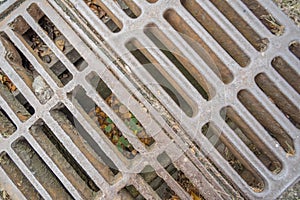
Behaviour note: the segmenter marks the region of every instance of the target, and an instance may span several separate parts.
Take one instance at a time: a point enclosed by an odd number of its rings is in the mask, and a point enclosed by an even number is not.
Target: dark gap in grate
[[[139,8],[133,0],[116,0],[115,2],[128,16],[132,18],[136,18],[140,16],[141,12],[140,8]]]
[[[171,82],[171,78],[164,72],[162,66],[160,66],[153,56],[136,40],[134,40],[127,43],[126,47],[131,53],[139,62],[164,90],[181,109],[187,116],[191,117],[194,115],[194,111],[190,104],[187,102],[192,102],[192,100],[186,100],[184,97],[188,98],[186,94],[184,95],[179,92],[178,89],[179,86],[175,85],[175,83]]]
[[[266,145],[261,142],[259,138],[253,131],[237,113],[232,107],[225,107],[220,111],[220,115],[223,117],[227,124],[234,132],[245,144],[254,154],[266,167],[267,168],[275,174],[277,174],[282,170],[282,166],[280,162],[275,156],[266,146]],[[214,138],[217,139],[218,141],[218,138]]]
[[[6,173],[12,181],[25,197],[28,199],[36,200],[43,199],[38,192],[21,171],[13,161],[7,153],[4,152],[0,154],[0,164],[2,168]],[[0,198],[3,197],[4,200],[6,199],[4,196],[0,196]]]
[[[212,98],[212,94],[210,93],[208,88],[212,88],[208,86],[207,87],[207,82],[204,77],[200,74],[196,67],[191,64],[182,54],[178,48],[168,39],[166,35],[162,33],[162,32],[156,25],[152,24],[147,26],[144,30],[145,33],[148,37],[165,56],[174,64],[177,68],[188,80],[195,88],[204,99],[207,100]],[[171,49],[172,51],[169,50]]]
[[[32,147],[26,140],[24,137],[20,138],[12,144],[12,147],[19,157],[28,168],[36,179],[37,179],[53,199],[73,199],[69,193],[60,181],[54,174],[42,159],[35,151]]]
[[[203,8],[194,0],[181,0],[181,3],[188,12],[193,16],[195,20],[199,22],[222,47],[241,67],[245,67],[250,63],[250,59],[243,51],[227,33],[215,22],[211,16],[207,14]]]
[[[86,92],[81,86],[77,86],[73,91],[72,93],[68,94],[69,98],[73,98],[73,101],[76,100],[84,111],[90,118],[96,126],[102,130],[105,135],[110,141],[122,154],[124,156],[129,159],[133,159],[139,153],[128,140],[119,129],[118,127],[111,119],[91,98],[87,96]],[[104,117],[106,122],[109,124],[107,125],[106,125],[102,122],[100,117]]]
[[[61,104],[59,109],[55,109],[51,110],[50,114],[58,123],[65,132],[86,157],[100,173],[109,183],[113,183],[114,179],[116,175],[121,176],[121,173],[117,169],[115,165],[111,160],[103,151],[95,141],[90,135],[83,127],[80,123],[73,115],[68,108]]]
[[[8,103],[10,107],[19,119],[23,122],[29,119],[35,112],[34,108],[27,101],[20,91],[9,78],[0,68],[0,75],[1,79],[0,84],[0,94],[4,100]]]
[[[272,60],[271,64],[274,69],[297,91],[300,95],[300,77],[294,69],[281,57],[276,57]]]
[[[255,81],[256,83],[259,87],[269,98],[284,114],[291,122],[295,127],[300,128],[300,114],[299,116],[300,111],[297,107],[297,106],[292,103],[284,93],[279,90],[276,86],[269,78],[265,73],[260,73],[255,77]]]
[[[116,96],[101,78],[94,72],[93,72],[87,76],[87,80],[93,87],[96,91],[102,98],[123,121],[126,125],[133,133],[133,134],[137,136],[142,143],[148,147],[152,145],[155,142],[153,138],[148,136],[146,132],[146,131],[141,123],[129,110]],[[98,120],[100,124],[107,124],[108,127],[111,123],[111,121],[107,115],[98,107],[96,109],[96,113],[98,116]],[[130,101],[130,99],[127,100]]]
[[[182,171],[177,169],[172,162],[171,158],[170,158],[166,152],[164,152],[158,156],[157,159],[162,166],[163,167],[167,170],[169,168],[171,168],[175,170],[170,173],[169,171],[169,173],[180,186],[191,196],[191,199],[204,200],[204,198],[202,197],[198,188],[194,186],[194,185],[185,175]],[[180,198],[179,196],[173,195],[172,198]]]
[[[30,133],[49,156],[58,167],[61,171],[68,179],[72,184],[81,194],[85,198],[89,199],[94,196],[94,192],[98,192],[99,189],[94,182],[68,151],[60,141],[46,124],[44,121],[40,120],[30,128]]]
[[[172,196],[176,195],[175,193],[167,184],[162,178],[158,176],[154,169],[149,165],[147,165],[142,171],[140,174],[141,176],[151,187],[157,193],[160,198],[164,200],[171,199],[172,197]],[[169,172],[175,171],[173,167],[172,169],[170,165],[167,169],[168,173]],[[136,199],[140,200],[141,199],[139,195]]]
[[[219,129],[214,124],[209,122],[202,127],[202,132],[220,154],[231,166],[250,187],[251,187],[254,192],[262,192],[264,189],[264,182],[261,178],[256,172],[248,163],[238,152],[235,148],[237,147],[232,146],[229,142],[223,135]]]
[[[103,0],[84,0],[87,5],[91,10],[111,31],[115,33],[118,32],[122,29],[123,25],[121,21],[108,9],[102,1]]]
[[[300,43],[295,41],[294,41],[292,42],[291,42],[289,46],[289,50],[300,60]]]
[[[151,3],[155,3],[159,0],[147,0],[147,2]]]
[[[23,43],[33,51],[35,56],[36,56],[41,63],[43,63],[49,67],[53,73],[57,76],[60,81],[58,84],[58,86],[62,87],[61,82],[64,86],[65,85],[72,80],[73,76],[72,75],[69,71],[64,65],[56,56],[44,42],[37,34],[27,23],[20,15],[14,22],[14,23],[13,27],[20,26],[27,26],[28,28],[22,35],[18,32]],[[59,66],[60,67],[55,67],[55,66]],[[15,31],[15,27],[13,30]],[[55,79],[55,81],[59,81],[57,80]]]
[[[16,125],[13,122],[4,110],[0,108],[0,134],[5,138],[7,138],[13,134],[17,129]]]
[[[53,23],[41,10],[36,4],[32,4],[28,9],[28,11],[34,19],[35,15],[33,15],[31,11],[35,9],[35,12],[40,12],[43,17],[39,19],[35,19],[44,31],[45,30],[50,39],[54,42],[59,49],[64,53],[71,63],[73,63],[76,68],[80,71],[84,70],[87,66],[87,62],[83,59],[77,51],[72,45],[59,30]],[[61,63],[57,61],[56,62],[51,68],[59,70]],[[55,60],[51,54],[48,55],[44,55],[48,57],[43,58],[45,59],[43,60],[50,60],[50,64],[53,58]]]
[[[228,193],[230,196],[234,196],[238,199],[242,199],[237,190],[234,189],[235,187],[227,176],[216,166],[212,160],[208,157],[205,159],[199,156],[197,152],[195,152],[195,155],[204,166],[209,173],[220,185],[226,192],[225,196],[228,196]],[[205,154],[197,144],[194,140],[192,143],[194,146],[195,147],[191,147],[192,152],[196,150],[194,149],[197,149],[204,154]],[[208,123],[205,128],[203,129],[207,130],[208,126]],[[212,141],[215,143],[216,143],[216,141]]]
[[[252,28],[226,1],[215,0],[211,0],[211,1],[222,13],[243,35],[252,45],[257,51],[264,51],[267,49],[267,45],[269,42],[267,38],[261,38]]]
[[[271,13],[270,13],[263,7],[261,5],[257,0],[242,0],[242,1],[253,13],[263,24],[271,33],[277,36],[279,36],[283,34],[285,29],[284,26],[279,23],[274,17]]]
[[[295,154],[295,149],[294,144],[292,139],[282,127],[272,116],[262,105],[249,91],[245,90],[241,90],[238,94],[238,98],[240,101],[246,108],[256,119],[273,138],[279,142],[279,143],[283,148],[286,151],[287,155],[291,156]]]
[[[123,197],[127,200],[127,198],[130,199],[146,200],[145,199],[135,187],[134,185],[130,185],[126,186],[122,189],[120,190],[119,195]]]
[[[11,198],[9,194],[8,194],[6,190],[0,189],[0,197],[2,197],[2,200],[11,200]]]
[[[197,53],[205,62],[211,69],[223,82],[227,84],[231,82],[233,80],[233,76],[231,72],[229,71],[227,67],[218,57],[198,34],[187,24],[185,20],[180,17],[175,10],[167,10],[164,15],[164,17],[168,22],[180,35]]]
[[[22,78],[24,82],[31,90],[35,95],[40,102],[41,104],[45,104],[47,101],[51,99],[54,94],[53,90],[50,87],[45,81],[39,73],[38,73],[30,62],[18,48],[14,44],[7,36],[4,32],[1,37],[2,43],[5,47],[6,51],[10,52],[10,56],[5,59],[10,63],[10,65],[18,75]]]

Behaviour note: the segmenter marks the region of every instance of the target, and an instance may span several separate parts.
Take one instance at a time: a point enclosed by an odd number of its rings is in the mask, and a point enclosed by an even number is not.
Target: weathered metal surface
[[[300,178],[299,86],[300,82],[299,38],[300,30],[270,1],[215,1],[185,0],[153,1],[119,0],[115,1],[87,0],[26,0],[22,1],[7,1],[0,6],[2,12],[0,25],[1,47],[0,119],[4,125],[0,124],[0,187],[14,199],[40,198],[109,199],[198,199],[274,199]],[[37,83],[44,86],[37,89]]]

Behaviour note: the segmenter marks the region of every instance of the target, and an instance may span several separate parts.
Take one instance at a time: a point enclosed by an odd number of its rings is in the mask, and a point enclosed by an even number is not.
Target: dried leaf
[[[61,39],[59,39],[55,41],[56,46],[62,51],[64,50],[65,45],[65,41]]]
[[[202,200],[202,198],[198,196],[193,192],[191,192],[192,199],[195,200]]]

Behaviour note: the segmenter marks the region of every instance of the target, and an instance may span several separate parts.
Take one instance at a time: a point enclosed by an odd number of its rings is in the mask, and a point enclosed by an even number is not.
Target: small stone
[[[133,156],[137,155],[137,151],[135,149],[131,151],[131,152]]]
[[[125,107],[127,106],[121,105],[119,108],[119,112],[123,114],[127,113],[128,112],[129,112],[127,108]]]
[[[121,116],[125,119],[130,119],[132,117],[131,113],[128,112],[124,114]]]
[[[51,61],[51,60],[50,56],[47,55],[43,57],[43,61],[47,63],[50,63]]]

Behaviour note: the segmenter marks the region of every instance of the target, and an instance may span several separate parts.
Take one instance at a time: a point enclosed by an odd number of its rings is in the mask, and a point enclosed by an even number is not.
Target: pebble
[[[124,114],[129,112],[127,108],[125,107],[127,106],[121,105],[119,108],[119,112],[123,114]]]

